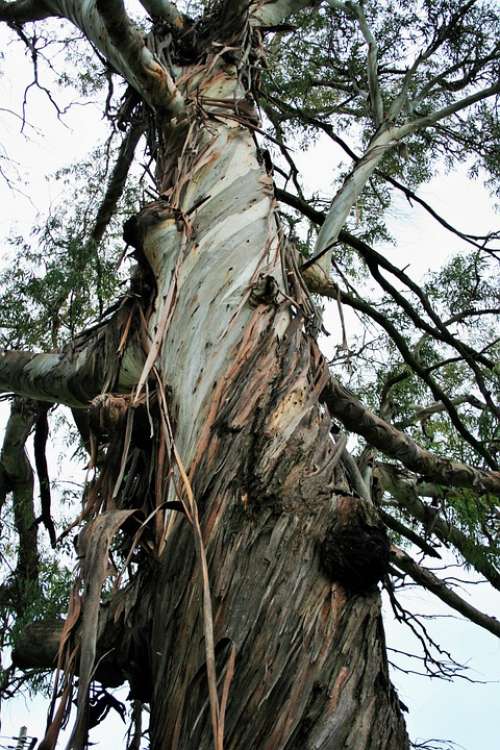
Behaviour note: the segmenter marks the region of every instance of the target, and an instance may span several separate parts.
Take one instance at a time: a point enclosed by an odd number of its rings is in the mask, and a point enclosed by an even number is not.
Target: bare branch
[[[344,230],[340,230],[338,238],[358,251],[367,264],[372,275],[384,290],[388,292],[417,326],[430,335],[454,347],[462,356],[473,372],[479,388],[492,412],[498,415],[500,411],[492,398],[478,364],[482,364],[492,370],[495,363],[489,358],[473,349],[449,332],[447,325],[434,310],[420,286],[411,280],[407,274],[399,269],[367,244]],[[438,384],[420,364],[409,349],[405,340],[383,314],[365,302],[345,292],[340,292],[342,301],[367,314],[379,323],[389,334],[400,351],[404,359],[419,376],[427,383],[435,398],[443,403],[453,423],[466,440],[493,465],[491,458],[464,427],[453,402],[442,390]],[[311,273],[309,266],[328,251],[328,246],[304,264],[305,277],[310,288],[318,293],[336,299],[339,293],[338,286],[320,274]],[[400,280],[417,296],[425,311],[435,324],[436,328],[429,325],[413,307],[405,296],[396,289],[380,272],[379,265]],[[304,201],[281,190],[276,190],[277,197],[301,211],[313,221],[320,223],[325,218],[323,214],[310,207]]]
[[[461,613],[464,617],[482,627],[500,638],[500,622],[494,617],[488,616],[467,602],[448,587],[445,583],[429,570],[417,564],[407,553],[393,545],[391,549],[391,561],[400,569],[407,573],[414,581],[433,593],[450,607]]]
[[[323,276],[329,279],[332,251],[322,255],[326,248],[331,248],[337,240],[353,206],[361,194],[366,184],[385,155],[396,143],[394,132],[394,128],[382,127],[374,136],[370,142],[363,156],[355,165],[332,200],[330,208],[326,214],[316,241],[315,253],[321,260],[308,272],[311,277],[317,276],[319,281]]]
[[[80,29],[86,37],[117,72],[125,77],[128,81],[152,107],[161,107],[172,114],[178,114],[184,109],[184,101],[177,89],[171,75],[164,66],[160,64],[146,44],[143,35],[132,23],[126,13],[122,0],[98,0],[94,3],[82,3],[77,0],[45,0],[41,5],[43,12],[39,11],[33,16],[34,3],[1,3],[0,8],[0,20],[16,20],[20,23],[31,20],[39,20],[51,15],[67,19]]]
[[[427,406],[418,408],[407,418],[402,421],[398,422],[396,426],[400,429],[403,429],[418,422],[425,422],[431,415],[446,411],[445,405],[441,402],[435,402]],[[454,406],[456,406],[467,403],[478,409],[483,410],[487,408],[485,404],[472,394],[466,394],[451,399]]]
[[[500,493],[500,472],[487,472],[462,463],[441,458],[422,448],[409,437],[371,412],[351,393],[331,376],[322,394],[322,398],[332,415],[341,421],[347,429],[362,436],[372,445],[382,452],[402,462],[404,466],[432,480],[449,486],[462,487],[470,487],[479,492]]]
[[[487,547],[478,550],[478,546],[472,543],[470,538],[438,513],[434,514],[431,522],[428,506],[420,499],[419,495],[425,495],[432,491],[434,496],[439,497],[444,495],[446,490],[442,487],[428,488],[425,483],[420,483],[417,477],[401,471],[397,467],[390,464],[378,463],[374,470],[374,474],[380,482],[383,489],[391,494],[410,516],[420,522],[426,528],[432,525],[432,533],[444,543],[450,543],[458,550],[465,560],[469,563],[497,589],[500,590],[500,574],[496,568],[486,560],[484,556],[477,552],[487,551]],[[471,555],[471,550],[476,553]]]
[[[400,521],[383,510],[379,509],[379,513],[381,518],[387,526],[398,534],[404,537],[410,541],[416,546],[420,548],[426,555],[440,559],[440,555],[426,540],[421,538],[414,530],[407,527]]]

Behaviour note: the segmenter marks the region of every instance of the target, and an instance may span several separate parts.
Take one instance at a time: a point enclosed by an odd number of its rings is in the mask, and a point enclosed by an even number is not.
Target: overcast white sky
[[[488,682],[482,685],[473,685],[463,680],[450,684],[418,677],[408,677],[396,672],[393,676],[402,700],[411,709],[406,719],[413,739],[435,737],[450,738],[469,750],[498,748],[498,718],[500,706],[500,644],[493,636],[477,627],[456,619],[441,619],[429,625],[435,639],[450,650],[457,659],[470,665],[470,677]],[[25,197],[12,192],[0,181],[1,233],[5,236],[11,226],[15,233],[27,235],[38,211],[43,214],[59,195],[61,187],[46,178],[57,168],[86,154],[93,145],[100,130],[100,110],[93,107],[79,107],[72,110],[65,119],[66,127],[58,122],[45,96],[33,89],[28,102],[28,119],[40,129],[40,134],[27,128],[28,140],[19,134],[19,123],[15,117],[0,110],[0,139],[9,156],[18,162],[18,171],[26,177]],[[397,246],[379,247],[399,266],[410,264],[410,270],[418,280],[428,269],[436,269],[461,243],[433,221],[419,208],[412,209],[400,198],[392,211],[391,229],[398,238]],[[481,233],[494,229],[498,222],[490,207],[489,196],[479,182],[471,181],[463,174],[438,177],[422,189],[419,193],[449,220],[463,230]],[[304,170],[309,186],[319,188],[326,193],[336,169],[340,155],[324,137],[308,155],[295,154],[297,162]],[[4,76],[0,80],[0,106],[19,113],[24,85],[31,80],[31,70],[24,59],[2,44],[6,59]],[[29,733],[40,737],[43,731],[46,704],[38,699],[28,704],[19,698],[3,706],[1,735],[15,734],[21,725],[27,725]],[[500,613],[500,596],[487,585],[474,586],[471,601],[491,614]],[[103,747],[121,747],[122,724],[115,722],[91,737]],[[386,628],[389,645],[406,650],[414,648],[407,634],[388,617]],[[415,609],[450,614],[449,610],[421,591],[408,594]],[[326,324],[331,333],[328,345],[330,350],[342,340],[334,311]],[[0,257],[3,263],[9,263],[12,252],[4,241],[0,246]]]

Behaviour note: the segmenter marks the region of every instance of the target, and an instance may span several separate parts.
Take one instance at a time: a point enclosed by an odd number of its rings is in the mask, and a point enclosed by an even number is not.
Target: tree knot
[[[270,305],[275,304],[279,291],[278,283],[274,277],[268,274],[261,273],[256,281],[253,283],[249,299],[249,304],[253,307],[263,304]]]
[[[321,564],[328,577],[339,583],[350,593],[368,593],[388,571],[390,546],[385,528],[378,515],[374,506],[361,499],[350,497],[338,497],[334,520],[328,528],[320,549]]]

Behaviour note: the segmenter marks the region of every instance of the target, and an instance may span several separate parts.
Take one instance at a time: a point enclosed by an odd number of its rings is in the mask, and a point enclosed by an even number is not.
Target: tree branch
[[[401,536],[403,536],[410,541],[416,546],[420,548],[426,555],[440,559],[441,557],[437,551],[424,539],[421,538],[414,530],[407,527],[397,519],[392,516],[384,510],[380,509],[378,511],[381,518],[388,527]]]
[[[384,118],[384,110],[378,75],[378,46],[375,38],[369,27],[361,4],[349,2],[344,3],[337,0],[327,0],[329,6],[334,9],[340,9],[347,13],[353,13],[356,17],[359,23],[360,29],[368,46],[367,67],[367,75],[371,106],[373,117],[376,127],[380,126]]]
[[[490,86],[452,103],[449,105],[425,116],[420,117],[396,128],[394,132],[395,137],[399,140],[425,127],[431,126],[457,112],[494,95],[500,93],[500,81]]]
[[[409,437],[371,412],[351,393],[331,376],[320,397],[327,406],[331,415],[341,421],[347,429],[363,437],[373,446],[385,454],[399,460],[404,466],[431,480],[449,486],[473,488],[477,492],[500,494],[500,472],[487,472],[462,463],[441,458],[422,448]]]
[[[185,27],[185,17],[177,8],[174,4],[168,0],[139,0],[141,4],[152,18],[160,18],[166,21],[176,29],[181,30]]]
[[[448,587],[445,583],[429,570],[419,565],[408,555],[404,551],[393,545],[391,549],[391,561],[401,570],[408,574],[414,581],[433,593],[449,606],[462,614],[468,619],[500,638],[500,622],[494,617],[488,616],[467,602]]]
[[[276,26],[280,24],[293,14],[308,7],[315,7],[320,5],[321,0],[274,0],[265,4],[256,0],[250,1],[250,19],[252,26],[263,28]]]
[[[132,24],[126,13],[123,0],[97,0],[96,7],[103,21],[110,40],[124,60],[127,68],[136,80],[135,87],[139,84],[138,90],[152,106],[166,110],[174,115],[180,114],[184,109],[185,105],[184,100],[177,88],[168,70],[156,60],[153,54],[146,45],[143,36]]]
[[[16,2],[0,2],[0,21],[12,22],[20,24],[37,21],[51,16],[54,14],[43,0],[19,0]]]
[[[40,4],[43,11],[35,9],[35,2],[9,3],[0,3],[0,20],[22,23],[33,20],[38,20],[51,16],[66,18],[79,28],[86,37],[118,73],[125,77],[151,107],[163,109],[174,115],[178,114],[184,109],[184,100],[177,90],[170,74],[156,59],[145,43],[143,34],[134,27],[127,15],[122,0],[100,0],[84,3],[77,0],[45,0]]]
[[[12,492],[15,524],[19,539],[17,569],[18,585],[21,593],[26,584],[37,584],[39,568],[37,534],[33,498],[34,481],[32,468],[25,449],[27,439],[36,421],[38,414],[37,407],[23,399],[15,398],[12,403],[10,415],[6,427],[0,458],[1,491],[0,508],[7,493]]]
[[[133,161],[136,147],[145,129],[145,123],[140,121],[132,123],[120,146],[117,158],[111,173],[104,198],[98,210],[90,239],[95,245],[99,245],[116,208],[118,202],[123,192],[129,171]]]
[[[498,590],[500,590],[500,573],[484,556],[477,554],[477,545],[473,544],[468,536],[455,526],[450,523],[438,513],[433,515],[431,521],[428,507],[418,496],[428,494],[432,489],[419,482],[417,477],[401,471],[396,466],[385,463],[377,463],[374,472],[382,487],[386,491],[408,512],[410,516],[418,521],[427,529],[432,524],[432,533],[445,544],[450,543],[456,548],[465,560],[469,563]],[[445,488],[439,486],[434,488],[432,497],[441,497],[445,495]],[[487,547],[479,551],[488,552]],[[470,554],[475,550],[476,554]]]
[[[468,364],[473,372],[479,388],[492,412],[498,415],[499,411],[489,392],[478,364],[480,363],[492,370],[495,364],[491,359],[476,351],[450,333],[445,323],[434,310],[423,290],[404,273],[371,247],[345,230],[340,230],[338,238],[358,251],[367,264],[372,275],[385,291],[388,291],[416,325],[432,336],[454,347]],[[342,300],[347,304],[368,314],[388,332],[405,360],[430,388],[435,397],[443,403],[453,423],[465,439],[493,466],[491,458],[464,427],[453,402],[442,390],[435,381],[419,364],[408,348],[404,339],[390,322],[380,312],[375,310],[369,305],[344,292],[340,292]],[[379,265],[402,281],[419,299],[424,309],[436,326],[432,327],[417,313],[405,297],[400,293],[383,277],[378,269]],[[300,211],[314,222],[321,223],[325,220],[325,215],[309,206],[306,202],[280,189],[276,189],[276,197]],[[332,282],[320,275],[311,273],[309,267],[312,261],[306,261],[303,268],[307,268],[306,279],[311,288],[319,293],[337,299],[339,292],[338,287]],[[312,262],[326,252],[327,248],[314,256]]]
[[[409,188],[384,171],[377,169],[374,173],[388,182],[399,191],[403,192],[407,199],[417,203],[436,220],[439,224],[477,249],[492,253],[497,252],[493,249],[486,248],[484,243],[490,239],[492,235],[475,235],[463,232],[454,227],[436,212],[428,203]],[[357,163],[361,158],[354,152],[342,138],[335,133],[331,125],[299,112],[280,101],[272,99],[280,109],[285,107],[287,112],[298,118],[302,118],[309,124],[325,132],[336,144],[340,146],[351,159]],[[296,197],[283,191],[283,197],[279,199],[288,203],[290,198]],[[307,215],[306,206],[293,206]],[[317,223],[324,221],[324,213],[317,212],[318,217],[323,217]],[[310,216],[313,221],[317,220]]]
[[[416,409],[412,415],[402,421],[395,423],[399,429],[403,429],[416,423],[425,421],[434,414],[446,411],[445,405],[441,402],[435,402],[427,406]],[[477,409],[483,410],[487,408],[485,404],[472,394],[467,394],[452,398],[451,401],[455,406],[468,403]]]
[[[90,333],[83,334],[63,352],[36,354],[19,351],[8,351],[0,355],[0,392],[10,392],[37,400],[77,407],[84,407],[104,389],[108,391],[114,389],[127,393],[138,381],[144,361],[144,354],[137,340],[131,338],[121,359],[117,356],[121,335],[131,314],[130,305],[124,304],[106,324],[99,325]]]
[[[404,337],[387,317],[359,297],[341,290],[335,282],[313,276],[312,279],[306,271],[307,275],[305,278],[310,292],[343,302],[368,315],[382,327],[389,335],[401,354],[404,360],[411,368],[427,385],[437,401],[442,401],[446,408],[451,421],[459,433],[487,462],[493,468],[497,468],[496,460],[473,435],[462,422],[455,406],[439,384],[420,363],[408,346]]]

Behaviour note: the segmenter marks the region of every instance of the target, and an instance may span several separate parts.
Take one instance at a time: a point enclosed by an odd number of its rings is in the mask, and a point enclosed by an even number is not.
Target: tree
[[[441,155],[450,167],[466,157],[494,183],[498,175],[499,16],[494,4],[456,1],[372,4],[291,0],[210,2],[185,13],[167,0],[140,0],[148,18],[133,22],[121,0],[19,0],[0,3],[0,16],[33,54],[37,84],[39,57],[60,32],[49,19],[64,19],[79,30],[102,66],[98,71],[63,38],[82,74],[80,86],[108,80],[107,116],[124,135],[111,169],[103,158],[95,193],[108,175],[100,206],[78,204],[72,216],[49,219],[45,277],[20,267],[8,269],[5,305],[5,351],[0,360],[0,388],[15,395],[2,454],[1,497],[12,496],[19,546],[17,569],[1,594],[20,620],[13,659],[20,669],[58,668],[48,731],[40,748],[53,748],[76,688],[77,713],[69,748],[85,748],[89,728],[115,704],[106,689],[128,681],[137,722],[141,703],[149,703],[151,748],[408,748],[399,699],[390,683],[377,584],[382,580],[400,617],[394,582],[410,577],[492,634],[500,635],[498,620],[476,609],[404,549],[404,539],[436,557],[436,541],[449,546],[498,589],[495,497],[499,491],[496,340],[491,321],[497,299],[495,234],[480,237],[456,231],[415,193]],[[46,596],[35,532],[41,522],[58,546],[44,455],[50,405],[69,405],[95,475],[86,484],[76,540],[79,567],[64,622],[57,595],[42,621],[27,623],[24,610],[29,596]],[[422,288],[371,245],[387,235],[382,217],[393,190],[400,190],[472,247],[470,256],[458,256]],[[287,140],[313,138],[320,129],[352,159],[326,212],[305,197]],[[122,236],[137,261],[126,292],[117,297],[109,244],[136,148],[144,134],[155,198],[125,220]],[[344,348],[331,371],[316,342],[322,327],[318,296],[330,297],[377,323],[377,342],[364,342],[357,354]],[[23,447],[33,428],[41,497],[41,517],[33,511],[33,475]],[[368,272],[384,296],[367,301],[353,285]],[[361,357],[375,347],[386,349],[383,363],[368,373]],[[353,382],[367,406],[343,384],[355,360]],[[128,84],[117,109],[113,87],[118,79]],[[362,439],[351,455],[343,427]],[[358,140],[358,153],[339,136],[339,130]],[[350,232],[353,212],[362,230]]]

